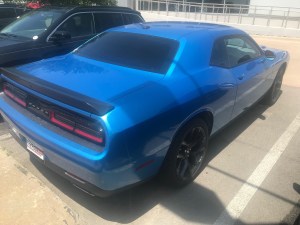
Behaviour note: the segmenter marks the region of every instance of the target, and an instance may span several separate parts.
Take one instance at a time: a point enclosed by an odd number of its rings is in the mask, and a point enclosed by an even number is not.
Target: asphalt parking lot
[[[284,79],[283,91],[277,103],[269,108],[261,104],[256,105],[213,138],[210,143],[207,166],[194,183],[182,189],[175,190],[164,186],[154,180],[133,189],[108,199],[95,198],[85,194],[60,177],[29,158],[29,154],[14,141],[4,126],[0,123],[0,181],[0,224],[6,225],[17,224],[142,224],[294,224],[300,210],[300,194],[295,189],[300,183],[300,80],[299,76],[300,64],[300,39],[262,37],[254,36],[258,43],[265,45],[288,50],[291,55],[291,60]]]

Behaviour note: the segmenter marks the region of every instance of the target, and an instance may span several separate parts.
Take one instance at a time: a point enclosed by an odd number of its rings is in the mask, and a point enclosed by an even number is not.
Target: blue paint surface
[[[235,35],[249,36],[242,31],[227,26],[198,23],[174,22],[160,22],[141,25],[136,24],[112,29],[108,32],[129,32],[176,40],[179,44],[178,50],[166,74],[159,74],[102,62],[77,55],[75,51],[67,55],[52,58],[24,65],[16,68],[31,77],[35,77],[111,105],[115,108],[106,114],[101,116],[93,115],[35,92],[1,75],[3,79],[8,81],[26,92],[66,109],[97,120],[103,126],[105,137],[105,146],[101,147],[96,151],[51,130],[46,125],[33,120],[6,97],[2,95],[0,99],[0,109],[10,123],[18,129],[20,133],[34,142],[43,149],[48,160],[67,171],[105,190],[115,190],[134,183],[150,178],[158,173],[174,136],[181,126],[202,112],[210,112],[213,118],[212,134],[220,129],[264,95],[270,88],[279,68],[283,63],[288,61],[288,55],[274,49],[277,57],[273,60],[266,59],[264,55],[254,60],[233,68],[223,68],[210,65],[211,54],[214,42],[222,36]],[[239,79],[241,75],[246,76],[241,80]]]

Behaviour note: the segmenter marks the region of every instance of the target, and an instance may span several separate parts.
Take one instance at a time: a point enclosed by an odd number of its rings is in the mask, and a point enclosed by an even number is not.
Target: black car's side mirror
[[[71,35],[70,32],[66,31],[55,31],[52,35],[49,40],[51,41],[58,42],[66,40],[71,39]]]
[[[269,50],[265,50],[264,52],[267,59],[272,60],[273,60],[277,57],[276,56],[274,52]]]

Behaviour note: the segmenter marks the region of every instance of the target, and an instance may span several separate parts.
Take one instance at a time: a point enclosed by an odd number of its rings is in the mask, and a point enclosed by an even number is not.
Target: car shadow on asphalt
[[[95,214],[106,220],[125,224],[133,222],[145,214],[150,210],[156,210],[156,214],[161,218],[162,223],[168,223],[170,217],[163,215],[158,215],[162,212],[159,208],[165,208],[171,212],[169,216],[174,214],[187,221],[200,223],[213,224],[218,217],[224,210],[224,206],[214,192],[194,182],[184,188],[178,189],[172,188],[161,184],[156,178],[143,184],[108,198],[104,198],[92,197],[84,193],[73,186],[67,181],[34,160],[31,160],[34,164],[45,177],[61,191],[66,195],[79,204]],[[268,107],[261,104],[257,104],[212,138],[210,142],[210,150],[207,159],[207,164],[233,141],[257,119],[265,119],[263,113]]]
[[[107,198],[102,198],[89,196],[70,184],[70,183],[53,172],[47,169],[35,160],[31,160],[34,164],[44,176],[62,192],[83,207],[105,220],[125,224],[131,223],[144,215],[151,210],[155,210],[158,218],[159,216],[161,224],[168,224],[172,219],[173,214],[178,216],[185,220],[200,223],[212,224],[224,209],[224,207],[215,193],[204,187],[194,182],[184,188],[176,189],[160,184],[157,179],[153,179],[138,186]],[[166,216],[165,210],[159,210],[164,208],[172,212]],[[151,220],[147,222],[151,224]]]
[[[207,164],[217,155],[231,143],[253,123],[254,121],[259,120],[266,120],[266,118],[263,114],[268,108],[268,106],[263,104],[264,103],[258,103],[253,107],[252,107],[243,113],[237,118],[233,120],[230,124],[226,126],[215,134],[210,140],[209,145],[209,153],[207,156],[206,162]]]

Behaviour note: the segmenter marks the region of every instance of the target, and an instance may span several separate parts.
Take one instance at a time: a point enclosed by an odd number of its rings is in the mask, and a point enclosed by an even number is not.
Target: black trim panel
[[[66,104],[82,110],[96,115],[100,116],[104,115],[113,109],[114,107],[108,104],[86,96],[46,81],[29,75],[25,73],[20,71],[13,67],[9,68],[0,68],[0,72],[6,77],[26,87],[44,95]]]

